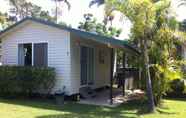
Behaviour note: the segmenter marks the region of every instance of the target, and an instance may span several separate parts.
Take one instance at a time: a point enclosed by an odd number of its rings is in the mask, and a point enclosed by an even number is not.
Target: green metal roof
[[[105,44],[107,44],[112,45],[117,47],[122,48],[128,51],[138,55],[139,53],[140,55],[140,52],[129,44],[128,41],[124,41],[109,37],[103,36],[96,34],[80,30],[64,26],[51,22],[35,18],[31,17],[28,17],[18,22],[4,30],[0,32],[0,36],[5,33],[12,29],[13,28],[24,22],[29,20],[32,21],[43,24],[54,27],[59,29],[66,30],[79,36],[92,40]]]

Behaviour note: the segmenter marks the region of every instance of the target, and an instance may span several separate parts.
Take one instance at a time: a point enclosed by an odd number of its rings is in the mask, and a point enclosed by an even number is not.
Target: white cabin
[[[137,51],[125,42],[117,40],[117,39],[100,36],[96,34],[90,33],[83,31],[58,25],[54,23],[33,18],[26,18],[0,33],[0,37],[2,44],[2,64],[5,65],[39,66],[43,66],[54,67],[56,71],[56,77],[57,81],[54,88],[53,87],[53,92],[60,90],[65,86],[65,92],[69,95],[75,94],[79,93],[79,88],[86,86],[90,86],[93,88],[99,88],[110,84],[111,72],[111,66],[112,62],[111,57],[111,53],[113,48],[121,48],[128,51],[136,53]],[[24,54],[26,50],[28,54]]]

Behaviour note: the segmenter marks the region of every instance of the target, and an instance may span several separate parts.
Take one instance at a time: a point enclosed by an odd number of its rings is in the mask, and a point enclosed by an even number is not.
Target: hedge
[[[47,94],[51,92],[51,90],[54,86],[55,82],[55,70],[54,68],[46,67],[32,67],[14,66],[0,66],[0,96],[7,96],[26,95],[31,95],[37,93],[43,93]]]

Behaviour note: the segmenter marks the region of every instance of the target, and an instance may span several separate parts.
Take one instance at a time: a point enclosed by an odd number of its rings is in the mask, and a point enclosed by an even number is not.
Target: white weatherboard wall
[[[66,88],[67,94],[72,94],[71,90],[70,67],[70,33],[64,30],[62,30],[45,25],[38,23],[34,22],[30,22],[23,26],[23,27],[11,32],[3,38],[2,44],[3,54],[3,64],[6,65],[17,65],[18,63],[18,44],[23,43],[36,43],[47,42],[48,44],[48,66],[50,67],[54,67],[56,70],[57,77],[57,81],[53,91],[54,93],[54,91],[62,89],[65,84]]]
[[[94,53],[95,59],[95,69],[94,76],[95,74],[94,81],[94,85],[91,87],[96,88],[102,87],[109,84],[110,78],[110,48],[109,48],[105,45],[98,43],[97,42],[86,39],[81,38],[75,35],[71,34],[71,80],[72,90],[70,90],[74,93],[79,93],[80,83],[81,69],[80,66],[80,46],[83,45],[89,47],[93,47],[94,49],[95,55]],[[100,64],[99,59],[99,51],[101,50],[105,52],[105,58],[104,56],[105,62],[104,64]]]

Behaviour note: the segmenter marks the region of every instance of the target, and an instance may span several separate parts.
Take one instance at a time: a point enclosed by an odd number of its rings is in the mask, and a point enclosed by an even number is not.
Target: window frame
[[[29,65],[29,66],[32,66],[32,59],[33,59],[33,48],[32,47],[33,44],[29,42],[25,42],[25,43],[19,43],[17,44],[17,65],[26,66],[25,64],[25,59],[23,64],[22,63],[20,63],[20,47],[21,45],[23,46],[23,49],[24,49],[24,45],[30,44],[31,45],[31,50],[32,50],[31,54],[32,58],[31,58],[31,65]],[[23,50],[24,53],[24,50]],[[28,65],[27,65],[28,66]]]

